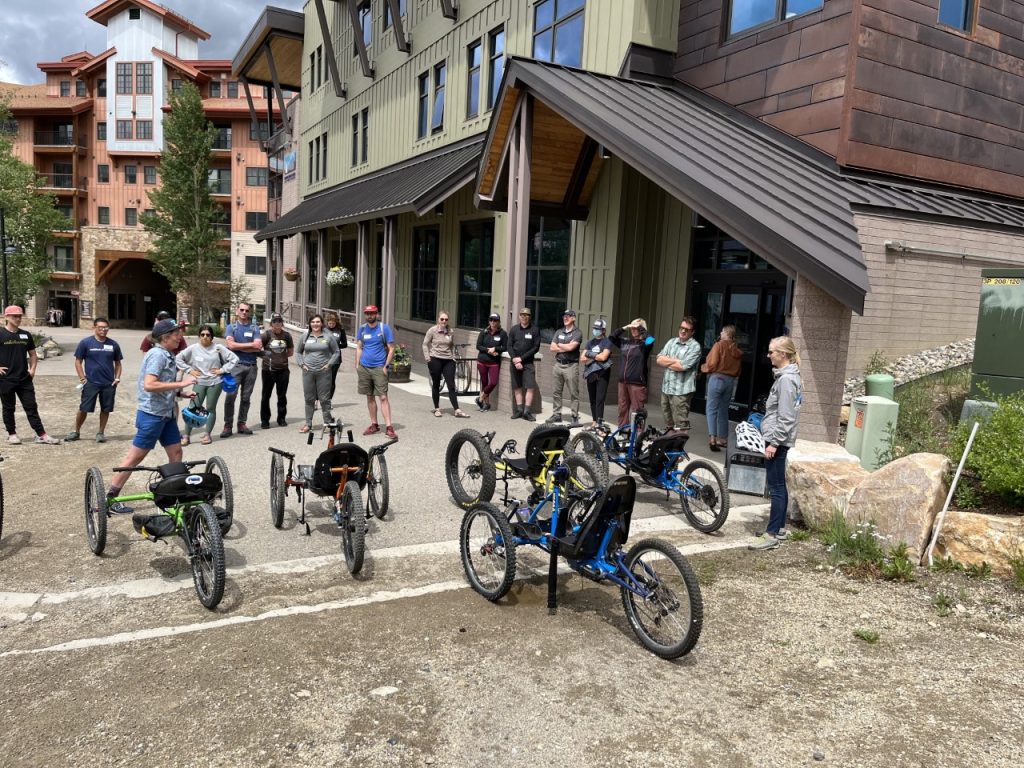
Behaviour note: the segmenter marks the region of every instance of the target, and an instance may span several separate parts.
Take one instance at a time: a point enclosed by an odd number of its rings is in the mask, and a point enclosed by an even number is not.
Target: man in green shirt
[[[686,316],[681,320],[677,337],[668,341],[656,358],[657,365],[666,368],[662,385],[661,403],[667,430],[679,430],[688,432],[690,428],[690,401],[696,388],[696,374],[701,354],[701,346],[694,338],[696,320],[691,316]]]

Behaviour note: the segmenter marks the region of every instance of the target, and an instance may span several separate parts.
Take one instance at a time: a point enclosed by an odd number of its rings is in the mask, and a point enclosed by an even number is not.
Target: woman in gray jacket
[[[765,442],[766,480],[770,498],[770,512],[767,530],[750,549],[772,549],[778,546],[786,520],[788,504],[788,493],[785,474],[788,450],[795,445],[802,395],[802,385],[799,368],[800,358],[793,342],[787,335],[770,340],[768,353],[775,379],[766,403],[766,411],[761,427]]]
[[[307,434],[311,429],[315,402],[319,400],[324,424],[333,422],[331,397],[332,367],[340,355],[338,343],[334,336],[324,328],[323,317],[318,313],[310,318],[307,331],[303,333],[296,349],[298,363],[302,369],[303,387],[305,406],[305,421],[299,431]]]
[[[440,398],[440,381],[444,378],[448,391],[448,396],[452,406],[454,415],[458,418],[469,418],[459,407],[455,384],[455,341],[453,332],[449,324],[449,313],[442,310],[439,314],[437,324],[428,329],[423,339],[422,348],[424,358],[427,362],[431,380],[431,392],[434,408],[434,417],[442,417],[442,412],[439,406]]]
[[[209,445],[212,441],[211,435],[216,419],[216,405],[222,390],[222,375],[230,372],[239,361],[238,356],[222,344],[213,342],[213,331],[211,326],[204,324],[199,328],[199,342],[189,346],[177,354],[175,362],[177,368],[195,377],[197,381],[193,388],[196,403],[208,411],[209,415],[203,429],[202,444]],[[189,445],[193,426],[186,421],[181,443],[184,447]]]

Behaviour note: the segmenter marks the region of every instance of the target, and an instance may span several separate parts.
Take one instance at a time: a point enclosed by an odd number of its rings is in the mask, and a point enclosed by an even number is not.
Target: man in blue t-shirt
[[[251,397],[258,374],[257,361],[262,355],[262,342],[260,330],[251,319],[251,305],[246,302],[238,304],[235,323],[229,323],[225,330],[226,346],[238,356],[239,360],[230,373],[236,379],[238,386],[234,392],[225,395],[224,426],[220,438],[231,437],[234,421],[236,398],[240,397],[238,411],[237,432],[241,435],[253,435],[246,423]]]
[[[365,324],[359,327],[356,337],[356,366],[358,386],[358,393],[366,395],[371,424],[362,434],[369,435],[381,432],[377,417],[377,397],[380,401],[380,409],[385,422],[385,435],[390,438],[398,437],[393,428],[388,392],[388,382],[387,369],[393,359],[395,344],[392,329],[386,324],[378,322],[379,309],[374,305],[369,305],[364,308]]]
[[[79,342],[75,352],[75,366],[82,389],[80,407],[76,414],[74,430],[65,437],[67,441],[79,440],[81,429],[88,413],[93,413],[98,399],[100,404],[99,429],[96,435],[96,443],[106,442],[105,431],[109,415],[114,408],[116,389],[121,380],[123,354],[117,342],[108,337],[109,323],[106,317],[96,317],[93,323],[93,335]]]

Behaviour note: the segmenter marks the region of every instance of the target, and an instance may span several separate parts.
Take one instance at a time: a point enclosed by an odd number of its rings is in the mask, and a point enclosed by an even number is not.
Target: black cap
[[[156,316],[156,321],[158,321],[171,318],[171,314],[166,311],[159,311]]]
[[[282,315],[277,313],[275,313],[271,316],[270,321],[271,323],[280,322],[284,323],[284,319]]]

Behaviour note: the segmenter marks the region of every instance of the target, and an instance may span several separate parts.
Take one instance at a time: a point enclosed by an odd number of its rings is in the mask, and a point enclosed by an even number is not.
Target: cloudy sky
[[[41,83],[46,77],[36,66],[36,62],[58,60],[63,56],[83,49],[95,54],[104,51],[106,27],[88,19],[84,14],[103,0],[0,0],[0,82]],[[266,5],[300,11],[306,0],[164,0],[161,4],[191,20],[211,35],[211,39],[200,43],[199,53],[202,58],[231,59]]]

